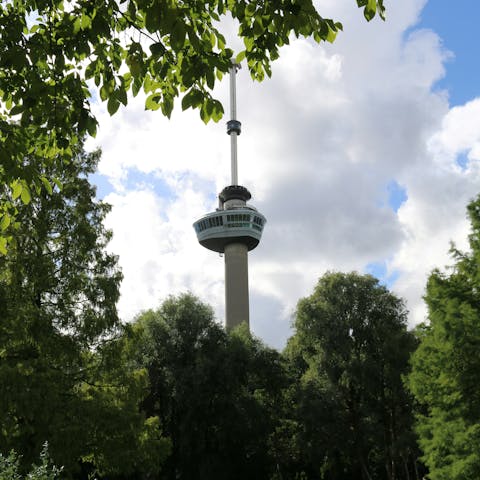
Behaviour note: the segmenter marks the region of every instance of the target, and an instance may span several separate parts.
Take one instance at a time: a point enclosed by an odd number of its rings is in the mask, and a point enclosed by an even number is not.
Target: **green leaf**
[[[254,38],[250,37],[244,37],[243,40],[247,51],[251,51],[253,49],[255,42]]]
[[[115,114],[119,108],[120,104],[119,100],[112,95],[108,100],[107,105],[107,109],[109,113],[111,116]]]
[[[100,97],[102,101],[104,101],[108,99],[109,95],[108,91],[105,86],[104,84],[100,89]]]
[[[77,17],[73,23],[73,33],[77,35],[81,28],[81,17]]]
[[[367,0],[365,6],[364,11],[364,15],[367,21],[369,21],[373,19],[376,13],[376,9],[377,3],[376,5],[376,0]]]
[[[212,70],[207,70],[206,73],[206,78],[207,86],[212,90],[213,90],[215,82],[215,76]]]
[[[256,36],[259,36],[264,32],[264,28],[261,19],[261,17],[256,17],[253,23],[253,31]]]
[[[217,38],[213,32],[211,32],[210,35],[210,43],[213,49],[215,47],[217,43]]]
[[[246,52],[245,50],[241,50],[243,51],[239,52],[235,58],[235,62],[236,64],[240,64],[245,58],[246,54]]]
[[[121,87],[116,90],[115,95],[116,99],[120,102],[125,106],[126,106],[128,101],[127,97],[127,93],[125,88],[123,87]]]
[[[207,112],[205,106],[205,104],[204,103],[200,109],[200,116],[202,120],[206,125],[210,119],[210,117]]]
[[[199,90],[191,89],[185,95],[182,99],[181,106],[182,104],[182,110],[185,110],[192,107],[194,108],[198,106],[202,103],[203,98],[203,94]]]
[[[9,111],[10,115],[17,115],[21,113],[25,110],[25,106],[22,104],[18,105],[16,105]]]
[[[21,183],[17,180],[15,180],[12,184],[11,186],[12,190],[12,197],[14,200],[18,198],[21,195],[23,187]]]
[[[180,51],[183,47],[185,43],[185,39],[186,33],[185,27],[182,21],[179,20],[174,23],[172,31],[170,37],[170,42],[171,46],[176,52]]]
[[[329,27],[328,35],[327,33],[326,39],[328,42],[333,43],[336,37],[336,32],[330,28]]]
[[[5,212],[2,216],[0,222],[0,229],[3,231],[5,231],[9,226],[11,222],[11,217],[8,212]]]
[[[217,45],[220,50],[224,50],[226,43],[225,37],[220,33],[217,33]]]
[[[383,0],[378,0],[378,12],[381,19],[385,21],[386,19],[385,11],[385,7],[383,3]]]
[[[143,83],[140,79],[136,78],[135,78],[132,85],[132,93],[135,98],[138,94],[142,86],[142,82]]]
[[[146,99],[145,104],[145,109],[154,111],[158,110],[161,106],[160,102],[161,100],[161,95],[159,94],[152,94]]]
[[[82,30],[84,30],[90,27],[92,22],[91,18],[87,14],[83,13],[81,17],[80,24]]]
[[[162,113],[169,119],[173,110],[173,98],[170,96],[164,96],[163,101],[160,106],[161,106]]]
[[[31,196],[29,187],[25,184],[22,187],[21,196],[20,194],[22,202],[26,205],[30,203],[31,199]]]
[[[90,136],[94,137],[96,136],[97,126],[97,122],[95,118],[90,116],[89,116],[86,121],[86,125],[87,131],[88,132]]]
[[[156,57],[162,56],[165,52],[166,51],[165,47],[162,43],[158,42],[160,43],[155,43],[153,44],[149,47],[152,54],[153,55]]]
[[[247,17],[251,17],[255,14],[256,8],[256,4],[253,2],[248,2],[248,3],[245,9],[245,16]]]
[[[214,122],[218,122],[223,117],[224,111],[222,104],[217,100],[213,100],[212,103],[213,107],[212,118]]]
[[[47,179],[47,178],[42,176],[40,179],[42,182],[47,192],[51,195],[53,192],[53,191],[52,187],[50,183]]]
[[[55,178],[52,178],[53,183],[55,184],[60,191],[63,190],[63,185],[60,179],[53,177]]]
[[[7,240],[5,237],[1,236],[0,237],[0,254],[5,255],[7,254]]]

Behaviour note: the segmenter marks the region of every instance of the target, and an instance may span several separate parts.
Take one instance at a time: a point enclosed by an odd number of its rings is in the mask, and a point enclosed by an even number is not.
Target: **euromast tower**
[[[246,203],[251,199],[251,195],[247,188],[238,184],[237,139],[241,132],[241,124],[236,117],[236,74],[239,66],[233,64],[230,70],[230,109],[231,119],[227,123],[227,132],[230,136],[231,146],[231,185],[225,187],[218,196],[219,205],[215,212],[208,213],[193,224],[199,243],[207,249],[224,254],[225,264],[225,300],[226,330],[230,330],[243,322],[249,326],[248,252],[256,247],[259,243],[266,221],[265,217],[252,206]]]

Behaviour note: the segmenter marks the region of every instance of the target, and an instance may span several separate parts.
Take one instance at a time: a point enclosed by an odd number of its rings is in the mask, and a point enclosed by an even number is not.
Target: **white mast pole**
[[[238,170],[237,147],[237,137],[240,133],[241,129],[241,124],[237,121],[236,114],[237,116],[236,107],[236,73],[240,66],[240,65],[233,63],[230,69],[230,108],[231,120],[227,124],[227,132],[229,133],[231,140],[231,185],[238,185]]]

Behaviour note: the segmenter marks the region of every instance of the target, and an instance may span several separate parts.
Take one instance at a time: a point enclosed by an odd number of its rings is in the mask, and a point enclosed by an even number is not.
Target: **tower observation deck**
[[[233,64],[230,73],[230,106],[232,119],[227,122],[227,132],[230,136],[231,142],[231,169],[232,185],[226,186],[218,196],[219,205],[216,211],[207,214],[193,224],[199,243],[207,249],[224,254],[225,262],[225,291],[226,329],[230,330],[241,323],[245,322],[249,325],[248,261],[248,251],[252,250],[259,244],[266,221],[265,217],[252,206],[246,204],[251,198],[250,192],[244,187],[238,184],[237,147],[237,137],[241,132],[241,124],[236,118],[236,91],[235,78],[238,66]]]

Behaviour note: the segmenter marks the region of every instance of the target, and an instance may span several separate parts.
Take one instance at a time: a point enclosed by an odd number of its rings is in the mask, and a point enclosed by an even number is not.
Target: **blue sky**
[[[331,46],[298,39],[282,50],[280,58],[273,66],[273,78],[260,84],[253,83],[244,68],[237,75],[238,117],[242,122],[242,134],[239,138],[239,179],[253,194],[252,202],[268,219],[261,244],[249,256],[252,331],[271,345],[281,348],[290,334],[292,317],[297,300],[311,293],[317,279],[327,270],[370,272],[407,301],[411,326],[425,319],[424,286],[430,270],[448,265],[450,240],[465,249],[469,226],[465,216],[465,206],[480,190],[480,70],[476,48],[480,43],[480,34],[473,22],[480,17],[480,1],[459,0],[454,3],[443,0],[417,0],[387,1],[387,22],[375,20],[368,25],[352,2],[319,0],[322,12],[343,22],[345,29]],[[203,125],[196,112],[175,110],[170,122],[158,112],[145,112],[141,95],[111,118],[102,103],[95,106],[100,125],[99,134],[90,147],[100,146],[104,150],[98,173],[91,178],[98,186],[98,195],[113,205],[106,222],[114,234],[110,249],[117,253],[125,276],[118,311],[127,322],[143,309],[154,308],[170,294],[191,291],[213,307],[218,320],[223,322],[223,259],[198,245],[191,223],[216,208],[216,195],[229,181],[230,146],[224,123]],[[228,106],[228,81],[223,81],[213,93]],[[235,49],[241,47],[227,24],[226,31]]]
[[[437,33],[441,38],[445,47],[453,53],[453,57],[446,65],[446,77],[437,83],[439,88],[448,90],[451,106],[460,105],[479,95],[480,89],[480,67],[479,63],[480,33],[479,23],[480,15],[480,2],[476,0],[457,0],[453,2],[445,0],[430,0],[423,9],[419,26],[431,29]]]

